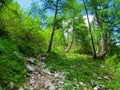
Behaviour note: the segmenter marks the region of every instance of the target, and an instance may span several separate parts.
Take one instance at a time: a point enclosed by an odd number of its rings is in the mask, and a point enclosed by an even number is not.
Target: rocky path
[[[26,68],[29,73],[28,72],[27,80],[23,87],[20,87],[19,90],[71,90],[70,86],[72,83],[74,87],[73,90],[90,90],[86,88],[89,88],[89,85],[87,85],[84,83],[80,81],[79,83],[77,80],[73,81],[70,81],[66,82],[67,78],[66,80],[66,72],[59,72],[57,71],[51,72],[48,68],[47,69],[45,64],[44,61],[46,57],[47,56],[42,55],[44,56],[40,56],[39,59],[31,58],[33,57],[28,57],[25,59],[27,63],[26,64]],[[93,90],[113,90],[111,89],[105,89],[105,85],[100,84],[98,81],[95,81],[91,79],[90,85],[94,86]],[[99,79],[99,80],[103,80],[105,79],[109,80],[109,78],[110,77],[106,76],[101,77],[96,74],[93,74],[93,77]],[[105,67],[101,66],[99,67],[103,68]],[[67,86],[67,89],[64,88]]]
[[[37,59],[30,57],[25,59],[27,60],[26,68],[29,73],[28,76],[26,83],[25,83],[23,88],[21,87],[20,86],[19,90],[29,89],[27,90],[57,90],[55,89],[59,90],[63,90],[63,85],[65,78],[65,72],[52,72],[47,68],[44,67],[46,66],[45,63],[42,61],[46,58],[44,57],[43,57],[36,62],[36,63],[35,65],[35,60]]]

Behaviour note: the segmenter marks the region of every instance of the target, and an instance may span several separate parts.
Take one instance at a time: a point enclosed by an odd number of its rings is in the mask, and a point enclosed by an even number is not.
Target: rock
[[[62,81],[57,82],[60,84],[61,84],[65,83]]]
[[[97,77],[97,79],[101,80],[103,78],[101,77]]]
[[[34,58],[31,57],[27,59],[28,62],[32,64],[34,64]]]
[[[10,82],[10,89],[14,89],[15,84],[12,82]]]
[[[99,85],[100,89],[103,90],[105,89],[105,85]]]
[[[100,65],[101,68],[105,68],[105,66],[104,65]]]
[[[60,78],[64,80],[66,76],[65,77],[65,73],[64,75],[63,73],[59,75],[59,79]]]
[[[17,90],[23,90],[25,89],[21,87]]]
[[[49,87],[49,90],[55,90],[55,86],[53,85]]]
[[[99,90],[99,88],[101,87],[98,86],[94,87],[94,90]]]
[[[52,86],[52,84],[50,80],[47,80],[45,83],[45,88]]]
[[[46,74],[50,75],[51,73],[49,69],[43,69],[42,72]]]
[[[35,82],[35,80],[34,79],[30,79],[30,84],[34,84]]]
[[[109,76],[105,75],[104,77],[103,75],[103,78],[109,80]]]
[[[46,64],[45,66],[45,63],[44,63],[40,61],[39,60],[38,65],[41,69],[45,68]]]
[[[38,57],[38,58],[40,61],[46,59],[46,57],[49,55],[45,53],[41,53],[43,54],[39,54]]]
[[[57,74],[56,72],[54,75],[55,78],[59,76],[58,72]]]
[[[97,74],[95,73],[92,75],[95,77],[97,77]]]
[[[28,64],[26,67],[29,72],[31,72],[35,71],[35,68],[31,66]]]
[[[80,85],[84,86],[86,85],[82,82],[79,82]]]

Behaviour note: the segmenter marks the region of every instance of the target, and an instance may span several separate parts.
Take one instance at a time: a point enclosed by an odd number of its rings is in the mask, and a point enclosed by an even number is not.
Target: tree
[[[96,54],[94,42],[91,30],[91,25],[89,20],[88,11],[87,9],[85,0],[83,0],[84,5],[87,17],[89,27],[88,28],[90,33],[92,45],[93,51],[93,57],[96,58]]]
[[[57,27],[56,28],[57,18],[58,14],[59,14],[66,3],[66,1],[62,0],[48,0],[44,1],[44,11],[45,9],[49,10],[54,13],[53,17],[55,18],[53,18],[52,31],[49,43],[47,52],[51,52],[53,40],[55,31]]]
[[[54,35],[55,29],[55,25],[58,12],[58,6],[59,0],[57,0],[55,6],[55,11],[54,15],[53,26],[51,36],[49,43],[48,50],[47,52],[51,52],[52,44]]]

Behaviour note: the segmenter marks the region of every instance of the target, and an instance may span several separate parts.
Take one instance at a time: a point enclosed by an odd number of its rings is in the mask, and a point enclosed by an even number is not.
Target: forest
[[[27,9],[22,9],[17,1],[21,0],[0,0],[0,90],[120,90],[120,0],[32,0],[31,6]]]

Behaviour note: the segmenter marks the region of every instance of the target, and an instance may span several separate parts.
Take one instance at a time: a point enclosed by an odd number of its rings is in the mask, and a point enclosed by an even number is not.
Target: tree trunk
[[[107,52],[107,33],[105,31],[105,35],[102,36],[102,46],[101,51],[98,56],[99,58],[103,59],[105,56]]]
[[[104,34],[101,35],[102,39],[101,46],[101,52],[97,54],[97,57],[103,59],[105,56],[107,52],[107,32],[104,31]],[[97,20],[98,25],[100,28],[102,32],[102,26],[97,13],[96,10],[93,11],[95,11],[95,15]],[[95,10],[97,8],[94,7]]]
[[[71,43],[69,43],[67,48],[64,50],[67,52],[69,52],[72,46],[73,42],[73,41],[73,40],[69,42]]]
[[[69,52],[71,48],[74,43],[75,39],[75,35],[74,24],[74,17],[73,15],[72,25],[73,29],[72,32],[71,36],[72,34],[72,39],[68,45],[68,47],[64,50],[67,52]]]
[[[88,25],[89,25],[89,29],[91,40],[93,51],[93,57],[96,58],[96,54],[94,42],[91,30],[91,26],[88,15],[88,11],[86,5],[85,0],[83,0],[84,5],[87,17]]]
[[[53,25],[51,36],[49,43],[48,49],[47,52],[51,52],[52,44],[54,35],[55,29],[56,17],[57,17],[58,9],[58,1],[60,0],[57,0],[56,3],[56,8],[54,16]]]

